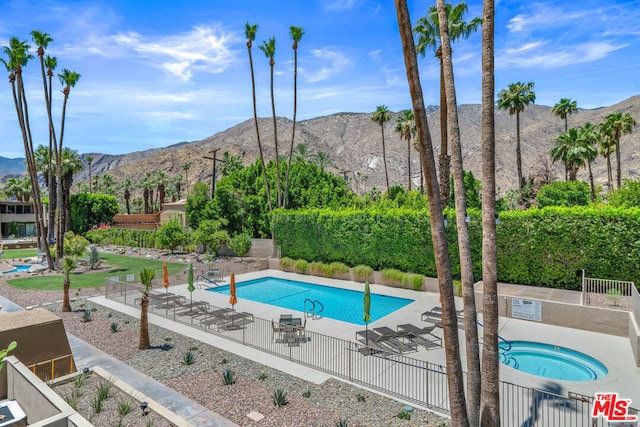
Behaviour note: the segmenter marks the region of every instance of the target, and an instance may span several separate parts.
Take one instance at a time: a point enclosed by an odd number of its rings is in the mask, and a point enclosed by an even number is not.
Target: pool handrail
[[[305,317],[310,317],[316,320],[317,320],[322,318],[323,317],[318,315],[324,310],[324,306],[321,302],[316,299],[317,300],[312,300],[308,298],[307,297],[304,301],[304,309]],[[311,303],[311,305],[310,310],[307,310],[307,302]],[[320,310],[316,312],[315,309],[317,304],[318,305],[320,306]]]
[[[197,275],[196,277],[196,281],[198,281],[201,279],[206,282],[215,286],[209,286],[210,288],[212,287],[216,287],[216,288],[220,286],[220,284],[215,281],[208,278],[203,275]]]
[[[511,342],[499,335],[498,336],[499,340],[503,341],[508,347],[502,350],[505,352],[507,352],[511,350],[512,346]],[[482,323],[478,321],[475,322],[482,327],[484,327]]]

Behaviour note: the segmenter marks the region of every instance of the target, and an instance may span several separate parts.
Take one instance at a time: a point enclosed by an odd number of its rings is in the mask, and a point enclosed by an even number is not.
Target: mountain
[[[25,158],[17,158],[13,159],[0,156],[0,182],[4,182],[8,177],[21,175],[21,174],[25,173]]]
[[[242,156],[245,164],[254,162],[259,157],[253,120],[251,119],[199,141],[183,142],[167,147],[135,152],[123,155],[107,155],[93,152],[92,175],[107,173],[119,180],[127,178],[137,183],[147,172],[162,170],[169,175],[184,174],[182,165],[191,164],[187,174],[190,185],[196,181],[211,182],[213,161],[204,158],[211,156],[212,150],[219,149],[218,158],[226,151]],[[361,176],[357,184],[351,180],[352,188],[362,191],[374,187],[384,189],[385,185],[380,126],[371,120],[371,113],[340,113],[301,121],[296,124],[295,144],[307,144],[309,152],[322,151],[330,155],[334,164],[328,171],[341,175],[345,172],[352,179],[355,171]],[[521,138],[524,176],[534,176],[551,171],[558,180],[564,180],[564,166],[559,163],[551,166],[546,154],[553,145],[553,138],[564,131],[564,121],[552,114],[550,106],[530,105],[521,115]],[[497,184],[501,193],[516,186],[515,134],[516,120],[507,111],[495,110]],[[477,178],[481,178],[481,106],[477,104],[459,105],[459,119],[463,149],[464,169],[472,171]],[[407,156],[406,143],[393,130],[398,113],[394,113],[391,121],[385,124],[385,138],[390,184],[407,185]],[[635,96],[615,105],[591,110],[584,109],[568,117],[569,127],[581,126],[586,122],[599,123],[609,114],[615,112],[629,112],[636,120],[640,120],[640,96]],[[621,146],[623,178],[640,179],[640,129],[636,129],[632,134],[623,136]],[[259,122],[261,142],[267,159],[274,158],[272,118],[260,118]],[[289,152],[292,122],[280,116],[277,120],[279,148],[281,154]],[[438,153],[440,136],[438,107],[429,107],[428,120],[434,148]],[[606,185],[606,160],[599,156],[592,166],[596,182],[601,185]],[[419,185],[419,169],[418,152],[411,150],[413,186]],[[76,183],[88,179],[88,167],[76,176]],[[580,171],[579,179],[588,180],[587,171]],[[615,155],[612,161],[615,180]]]

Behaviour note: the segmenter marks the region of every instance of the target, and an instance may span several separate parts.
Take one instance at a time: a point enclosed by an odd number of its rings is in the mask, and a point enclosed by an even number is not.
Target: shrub
[[[243,232],[235,235],[229,242],[229,248],[239,256],[242,258],[248,253],[252,245],[251,234],[246,231]]]
[[[186,351],[183,356],[182,364],[185,365],[191,365],[195,363],[195,354],[191,351]]]
[[[71,231],[67,231],[64,236],[64,255],[72,257],[83,257],[86,251],[87,246],[89,246],[90,242],[82,236],[76,235]]]
[[[328,277],[332,277],[338,273],[343,274],[349,272],[349,268],[346,264],[339,262],[331,262],[333,263],[323,265],[323,274]]]
[[[385,269],[381,270],[381,275],[383,279],[386,279],[391,281],[395,281],[399,283],[404,284],[405,282],[406,273],[396,269]]]
[[[272,398],[274,405],[278,406],[280,407],[286,405],[288,402],[287,395],[286,391],[285,393],[282,389],[278,389],[273,392]]]
[[[230,385],[234,384],[236,380],[235,375],[235,371],[229,368],[227,368],[223,370],[222,374],[223,384],[226,385]]]
[[[309,268],[312,274],[316,275],[320,275],[323,274],[324,268],[324,263],[323,263],[319,261],[314,261],[310,263]]]
[[[101,262],[101,258],[95,245],[91,245],[89,248],[88,255],[88,263],[91,270],[95,269],[99,266]]]
[[[348,427],[348,420],[346,419],[341,418],[336,422],[335,426],[338,427]]]
[[[266,380],[268,377],[265,373],[261,373],[258,377],[259,380],[262,381]]]
[[[125,416],[131,412],[133,408],[133,400],[128,397],[124,399],[119,401],[117,405],[118,408],[118,412],[121,417]]]
[[[81,321],[85,323],[90,322],[92,321],[91,314],[91,312],[87,310],[84,310],[81,319]]]
[[[114,321],[113,323],[112,321],[110,328],[112,333],[117,333],[119,329],[119,327],[118,323]]]
[[[424,279],[424,276],[419,274],[407,273],[405,276],[405,283],[408,283],[411,287],[412,289],[416,291],[420,291],[422,287]]]
[[[359,393],[357,393],[356,396],[357,401],[360,402],[364,402],[366,401],[366,397],[363,395]]]
[[[397,414],[397,418],[405,420],[410,420],[411,418],[411,417],[410,413],[404,410],[402,410]]]
[[[373,268],[370,267],[366,265],[361,264],[354,267],[353,268],[354,276],[357,278],[365,279],[370,277],[373,273],[374,272]]]
[[[296,270],[302,273],[307,273],[309,268],[309,264],[306,260],[302,259],[299,259],[295,261],[294,266]]]
[[[163,249],[169,249],[173,254],[176,248],[187,243],[189,236],[187,232],[177,220],[174,219],[163,225],[156,231],[156,241],[159,247]]]
[[[312,393],[308,390],[304,392],[303,391],[302,396],[306,398],[310,398],[311,394]]]
[[[196,231],[192,235],[193,241],[209,248],[214,255],[219,251],[221,245],[229,242],[229,236],[226,230],[221,229],[228,223],[223,219],[218,220],[205,220],[200,223]]]
[[[295,262],[296,261],[291,258],[287,257],[283,257],[280,259],[280,263],[281,267],[286,268],[284,269],[294,266]]]
[[[565,182],[555,182],[544,185],[539,190],[537,195],[538,205],[541,208],[549,206],[563,206],[567,207],[574,206],[585,206],[589,204],[590,196],[590,188],[584,181],[567,181]]]

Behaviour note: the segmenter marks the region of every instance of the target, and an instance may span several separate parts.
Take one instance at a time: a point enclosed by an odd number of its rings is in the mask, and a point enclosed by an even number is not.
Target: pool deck
[[[556,345],[582,352],[595,358],[605,364],[610,373],[605,377],[594,381],[577,382],[547,379],[518,371],[500,364],[500,376],[502,381],[529,387],[544,389],[551,383],[561,388],[563,395],[570,391],[590,396],[598,392],[617,392],[621,398],[632,399],[631,407],[640,408],[640,369],[636,365],[628,338],[544,324],[538,322],[500,317],[499,335],[508,340],[519,340],[534,341]],[[323,383],[329,375],[262,352],[151,313],[150,320],[154,323],[216,346],[315,383]],[[370,292],[416,300],[405,307],[369,324],[369,329],[381,326],[387,326],[395,330],[397,324],[412,323],[418,326],[428,325],[421,321],[421,313],[439,304],[437,293],[419,292],[373,284]],[[571,304],[580,304],[580,292],[501,284],[499,288],[499,294],[540,299],[548,299]],[[365,288],[362,283],[289,273],[276,270],[264,270],[235,276],[238,282],[267,276],[283,278],[361,291]],[[308,319],[306,326],[308,330],[355,342],[355,333],[365,327],[326,318],[316,320]],[[282,313],[291,313],[295,317],[304,317],[304,313],[242,299],[241,289],[239,287],[235,309],[265,319],[278,319]],[[201,288],[193,292],[193,300],[206,301],[218,307],[230,307],[227,296]],[[426,350],[420,346],[420,350],[407,356],[445,366],[445,349]],[[139,309],[97,296],[94,301],[134,316],[139,317]],[[170,286],[170,291],[188,298],[187,284]],[[460,330],[461,355],[464,367],[464,332]],[[457,298],[457,309],[462,308],[462,300]],[[436,329],[436,335],[442,336],[442,330]]]

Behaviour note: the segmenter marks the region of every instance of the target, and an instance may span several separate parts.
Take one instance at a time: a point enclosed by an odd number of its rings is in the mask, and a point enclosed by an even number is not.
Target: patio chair
[[[376,353],[397,354],[397,351],[382,342],[378,342],[380,335],[371,330],[362,330],[356,332],[356,340],[363,344],[368,348],[364,349],[360,349],[360,353],[367,355],[375,354]]]
[[[408,332],[408,339],[421,346],[425,347],[427,350],[442,347],[442,338],[435,335],[431,332],[438,326],[432,325],[421,328],[412,324],[402,324],[397,326],[397,329]]]
[[[408,340],[409,332],[407,331],[395,331],[388,327],[384,326],[385,327],[380,327],[374,328],[374,332],[380,334],[379,342],[383,342],[386,344],[388,343],[392,348],[397,349],[398,353],[403,353],[413,351],[417,351],[417,344],[410,341],[408,343],[401,340],[407,338]]]

